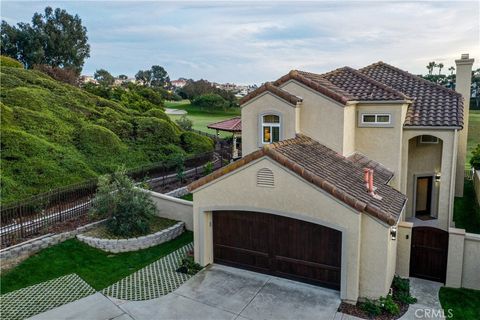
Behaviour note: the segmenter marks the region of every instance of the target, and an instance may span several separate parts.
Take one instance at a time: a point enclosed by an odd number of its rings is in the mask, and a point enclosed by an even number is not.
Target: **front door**
[[[432,191],[433,183],[433,179],[432,175],[427,177],[418,177],[416,183],[416,189],[415,212],[415,216],[431,216]]]

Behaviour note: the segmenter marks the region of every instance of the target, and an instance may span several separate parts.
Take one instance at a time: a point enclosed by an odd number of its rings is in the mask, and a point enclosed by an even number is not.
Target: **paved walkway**
[[[402,320],[419,319],[445,319],[440,315],[442,310],[438,294],[443,284],[436,282],[415,278],[410,278],[410,292],[412,296],[417,298],[417,303],[410,305],[409,309],[401,318]]]

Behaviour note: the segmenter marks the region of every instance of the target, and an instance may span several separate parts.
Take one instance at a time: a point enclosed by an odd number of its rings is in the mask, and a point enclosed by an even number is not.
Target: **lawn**
[[[476,200],[476,197],[472,181],[466,180],[464,187],[464,196],[461,198],[455,196],[454,205],[454,215],[453,219],[457,228],[464,228],[467,232],[476,233],[480,234],[480,208]]]
[[[449,309],[451,309],[452,319],[473,320],[480,319],[480,290],[472,290],[463,288],[459,289],[442,287],[439,292],[439,296],[442,307],[444,309],[446,317],[450,318],[449,315]]]
[[[138,251],[115,254],[105,252],[91,247],[75,239],[68,240],[59,244],[43,250],[29,258],[13,269],[2,274],[0,278],[2,294],[72,273],[75,273],[97,290],[100,290],[114,283],[164,256],[193,241],[193,233],[187,231],[175,239],[157,246]]]
[[[467,150],[466,169],[470,169],[470,164],[469,162],[472,155],[472,152],[477,144],[480,144],[480,110],[470,110],[469,121],[469,127],[467,145]]]
[[[240,108],[234,108],[230,110],[224,111],[218,111],[210,112],[193,107],[188,100],[183,100],[178,102],[170,101],[165,102],[165,106],[168,108],[179,109],[187,111],[187,116],[193,123],[193,129],[213,134],[216,134],[215,130],[208,129],[206,125],[216,122],[224,120],[235,117],[240,115]],[[173,120],[179,119],[182,115],[168,115]],[[232,135],[231,133],[221,132],[221,137],[228,137]]]

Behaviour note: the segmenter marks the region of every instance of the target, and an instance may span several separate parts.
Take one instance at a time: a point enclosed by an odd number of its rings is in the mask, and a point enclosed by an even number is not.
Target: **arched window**
[[[262,143],[264,144],[268,144],[272,143],[277,142],[280,140],[280,118],[278,115],[268,114],[262,116]]]

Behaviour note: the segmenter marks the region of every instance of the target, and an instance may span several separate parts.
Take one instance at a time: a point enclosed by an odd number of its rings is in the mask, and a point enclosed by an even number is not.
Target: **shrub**
[[[10,57],[1,55],[0,58],[0,66],[5,67],[19,68],[23,68],[23,64],[17,60]]]
[[[168,122],[154,117],[136,117],[134,121],[136,125],[136,137],[138,140],[147,144],[155,145],[157,147],[162,144],[174,143],[178,140],[172,125]]]
[[[41,65],[34,65],[33,68],[35,70],[41,71],[54,79],[71,85],[77,86],[79,78],[77,73],[74,69],[68,68],[63,68],[40,64]]]
[[[175,271],[191,275],[195,275],[199,271],[202,269],[201,265],[195,262],[192,256],[188,256],[184,258],[183,258],[181,262],[180,267]]]
[[[194,154],[198,154],[212,151],[214,147],[214,142],[210,138],[202,136],[193,132],[185,132],[180,135],[180,144],[183,149],[188,153]]]
[[[182,115],[180,118],[175,121],[180,128],[186,131],[188,131],[192,129],[193,123],[186,115]]]
[[[170,121],[170,119],[166,113],[163,110],[155,108],[156,109],[151,109],[145,112],[144,115],[145,116],[150,117],[154,117],[163,120]]]
[[[210,161],[206,163],[203,167],[203,173],[205,176],[213,172],[214,167],[212,162]]]
[[[402,303],[407,304],[412,304],[414,303],[418,300],[410,295],[409,280],[407,279],[403,279],[398,276],[395,276],[392,283],[393,299]]]
[[[365,299],[365,302],[364,302],[360,304],[360,308],[364,311],[370,316],[372,317],[376,317],[380,315],[382,311],[380,306],[378,302],[374,300]]]
[[[477,170],[480,170],[480,144],[477,144],[476,148],[472,151],[472,157],[470,160],[470,162],[471,166]]]
[[[107,224],[107,228],[113,235],[123,237],[129,237],[143,235],[149,232],[151,219],[156,214],[156,207],[148,194],[140,189],[135,188],[134,182],[126,176],[124,168],[110,175],[104,175],[99,178],[97,193],[92,203],[92,207],[90,214],[95,217],[108,218]]]
[[[392,295],[391,296],[390,294],[385,297],[380,297],[379,302],[381,306],[382,309],[386,312],[392,315],[396,315],[399,314],[400,310],[398,304],[393,300]]]
[[[204,94],[196,98],[191,102],[192,106],[197,107],[203,110],[209,110],[213,111],[217,110],[226,110],[230,105],[228,101],[227,101],[219,95],[214,93],[207,93],[209,94]]]

